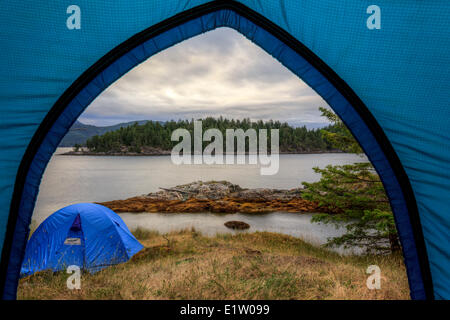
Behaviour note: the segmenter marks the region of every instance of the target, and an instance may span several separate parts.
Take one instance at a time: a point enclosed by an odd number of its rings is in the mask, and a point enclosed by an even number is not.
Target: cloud
[[[199,118],[207,116],[220,116],[238,118],[248,117],[253,120],[262,120],[275,119],[293,124],[316,123],[325,123],[318,110],[318,106],[327,106],[325,101],[303,82],[272,57],[234,30],[221,28],[182,42],[155,55],[129,72],[113,84],[94,101],[80,118],[82,122],[99,125],[107,125],[119,122],[145,119],[160,120]]]

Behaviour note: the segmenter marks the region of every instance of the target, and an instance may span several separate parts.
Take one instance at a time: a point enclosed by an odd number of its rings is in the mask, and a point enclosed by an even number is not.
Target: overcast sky
[[[304,83],[272,57],[234,30],[226,28],[221,28],[193,38],[167,49],[144,62],[119,79],[99,96],[80,117],[80,122],[101,126],[136,120],[160,120],[201,118],[208,116],[234,118],[248,117],[253,120],[267,120],[271,119],[285,121],[294,126],[306,124],[309,128],[327,124],[318,111],[318,106],[327,106],[326,102]]]

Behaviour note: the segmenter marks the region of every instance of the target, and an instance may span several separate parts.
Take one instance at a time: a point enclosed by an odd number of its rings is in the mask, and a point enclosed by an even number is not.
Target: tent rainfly
[[[101,205],[89,203],[72,204],[63,208],[50,215],[35,231],[28,242],[21,270],[21,276],[27,276],[39,271],[47,270],[58,271],[63,270],[70,266],[76,266],[83,270],[93,273],[112,265],[128,261],[133,255],[140,251],[143,247],[130,232],[121,218],[114,212],[108,208]]]

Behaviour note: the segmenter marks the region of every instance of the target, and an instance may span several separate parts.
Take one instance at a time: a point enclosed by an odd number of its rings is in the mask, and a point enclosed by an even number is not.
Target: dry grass
[[[161,235],[156,232],[136,230],[135,234],[146,248],[126,263],[105,269],[93,275],[83,273],[80,290],[67,290],[66,280],[69,275],[63,272],[56,273],[44,272],[22,279],[19,284],[18,299],[409,299],[409,290],[404,265],[400,256],[343,257],[324,249],[315,247],[293,237],[268,232],[232,235],[219,235],[215,237],[206,237],[192,230]],[[382,278],[381,290],[369,290],[366,286],[367,275],[364,270],[373,263],[381,268]]]

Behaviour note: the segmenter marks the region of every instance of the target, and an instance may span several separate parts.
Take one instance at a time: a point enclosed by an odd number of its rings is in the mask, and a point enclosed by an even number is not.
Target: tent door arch
[[[67,267],[71,265],[75,265],[83,269],[85,266],[85,241],[84,234],[82,228],[80,215],[78,214],[74,220],[70,229],[64,241],[61,245],[56,252],[58,264]]]
[[[427,254],[415,198],[407,175],[390,142],[374,117],[352,89],[329,67],[316,55],[291,35],[258,13],[239,3],[231,1],[214,1],[185,11],[146,29],[122,43],[101,58],[78,78],[57,101],[36,132],[22,160],[16,181],[2,255],[2,261],[8,261],[0,271],[0,287],[3,297],[9,299],[15,298],[19,272],[25,250],[29,224],[38,192],[39,184],[45,168],[61,139],[84,110],[102,91],[128,71],[153,55],[173,45],[202,33],[221,27],[229,27],[235,29],[271,55],[305,82],[319,94],[341,118],[355,136],[380,176],[390,201],[402,245],[412,298],[417,299],[433,299],[433,290]]]

